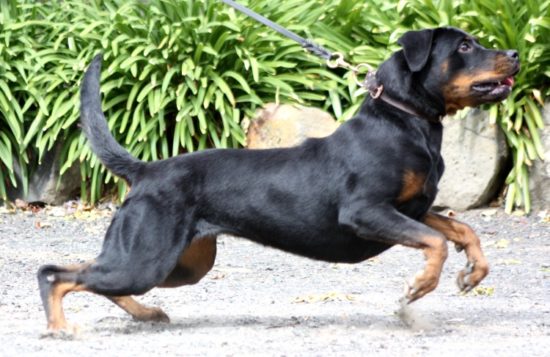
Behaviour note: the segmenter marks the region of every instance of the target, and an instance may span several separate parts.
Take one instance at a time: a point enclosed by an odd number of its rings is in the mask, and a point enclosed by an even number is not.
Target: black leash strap
[[[283,35],[297,42],[308,51],[318,56],[327,60],[333,59],[334,55],[329,51],[321,46],[316,44],[309,40],[305,39],[293,32],[287,29],[242,5],[239,4],[231,0],[222,0],[222,2],[232,7],[257,21],[269,27]]]
[[[350,71],[357,85],[367,90],[373,98],[377,98],[381,96],[384,87],[376,82],[375,71],[371,66],[366,63],[359,64],[354,66],[344,60],[344,55],[338,52],[333,53],[319,45],[309,40],[305,39],[293,32],[268,19],[244,6],[239,4],[232,0],[220,0],[225,4],[230,6],[259,22],[273,29],[283,35],[295,41],[308,51],[326,60],[328,68],[344,68]],[[365,79],[361,81],[357,78],[362,69],[368,69]]]

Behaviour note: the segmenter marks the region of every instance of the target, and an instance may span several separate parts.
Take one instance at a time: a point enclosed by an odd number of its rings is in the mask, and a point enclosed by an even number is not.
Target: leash
[[[355,82],[359,87],[366,88],[373,98],[378,98],[382,94],[383,86],[377,86],[375,76],[376,71],[367,63],[362,63],[355,66],[345,61],[344,55],[339,52],[332,52],[308,39],[306,39],[257,13],[246,7],[231,0],[220,0],[225,4],[230,6],[259,22],[267,26],[298,43],[305,49],[311,53],[326,60],[326,65],[330,68],[343,68],[351,72]],[[368,69],[364,81],[359,81],[357,77],[364,68]]]
[[[265,25],[300,44],[305,49],[311,53],[326,60],[326,64],[330,69],[343,68],[350,71],[355,82],[358,86],[367,90],[373,99],[379,99],[397,108],[414,116],[424,117],[413,108],[392,98],[385,93],[383,85],[379,85],[376,79],[376,71],[368,63],[362,63],[358,65],[352,65],[346,61],[343,54],[339,52],[332,52],[308,39],[302,37],[244,6],[232,0],[220,0],[225,4],[230,6],[257,21]],[[366,67],[367,72],[363,81],[358,80],[358,74]]]

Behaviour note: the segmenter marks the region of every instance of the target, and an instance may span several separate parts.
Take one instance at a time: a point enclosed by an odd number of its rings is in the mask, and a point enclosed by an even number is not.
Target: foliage
[[[80,161],[83,180],[83,197],[95,201],[100,197],[104,183],[113,180],[91,154],[78,130],[78,85],[85,67],[95,53],[103,51],[105,65],[102,78],[105,110],[115,137],[135,155],[146,160],[157,159],[209,147],[234,147],[244,144],[242,121],[264,103],[270,101],[300,102],[330,110],[340,121],[351,117],[362,101],[349,74],[341,70],[330,71],[315,57],[307,54],[296,44],[217,1],[169,0],[105,0],[36,2],[32,0],[0,0],[0,134],[0,196],[5,197],[5,186],[16,184],[15,166],[20,166],[23,186],[42,156],[57,143],[63,143],[62,171]],[[490,107],[492,118],[503,128],[514,156],[514,167],[508,176],[507,209],[522,205],[529,211],[527,168],[542,152],[538,131],[542,126],[539,107],[550,93],[550,1],[520,0],[495,1],[441,0],[384,1],[340,0],[298,1],[244,0],[240,2],[278,23],[333,50],[343,52],[349,61],[376,65],[396,49],[396,39],[408,29],[452,25],[477,35],[487,47],[518,48],[523,66],[512,94],[503,104]],[[124,193],[124,183],[118,182],[120,194]]]
[[[310,57],[295,43],[251,21],[239,21],[234,10],[215,2],[154,0],[148,1],[71,1],[45,2],[19,1],[19,17],[5,16],[0,31],[0,48],[2,75],[0,105],[3,117],[1,140],[7,147],[0,147],[1,159],[12,185],[16,184],[11,153],[21,154],[24,159],[21,167],[32,167],[33,159],[37,161],[58,142],[63,143],[61,172],[65,172],[75,161],[81,161],[82,178],[91,184],[83,184],[82,196],[95,202],[100,196],[103,183],[112,179],[91,153],[77,127],[79,113],[78,85],[87,64],[96,52],[103,52],[105,66],[102,77],[103,106],[114,134],[134,155],[145,160],[154,160],[209,147],[234,147],[244,144],[244,135],[240,124],[245,116],[252,116],[256,108],[266,102],[279,100],[314,103],[318,106],[329,107],[341,96],[348,96],[342,88],[343,80],[325,68],[320,61]],[[288,10],[300,3],[300,10],[312,14],[317,4],[293,1],[281,6],[274,6],[267,0],[258,4],[269,8],[270,15],[274,20],[289,24],[295,31],[302,31],[316,21],[315,16],[300,19],[299,24],[292,25]],[[122,196],[125,183],[119,182],[119,188]],[[30,175],[23,172],[23,185]],[[5,189],[0,194],[5,197]]]

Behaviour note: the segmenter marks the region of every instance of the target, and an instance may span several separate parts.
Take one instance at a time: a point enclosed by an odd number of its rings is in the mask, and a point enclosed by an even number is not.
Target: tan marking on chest
[[[414,172],[410,170],[406,170],[403,176],[402,183],[402,188],[397,200],[399,203],[405,202],[411,199],[423,191],[425,180],[425,176],[421,174]]]

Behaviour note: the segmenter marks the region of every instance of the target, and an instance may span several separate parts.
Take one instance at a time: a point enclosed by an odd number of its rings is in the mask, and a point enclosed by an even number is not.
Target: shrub
[[[217,2],[152,0],[148,1],[82,1],[68,0],[47,2],[21,1],[11,3],[18,16],[4,16],[0,37],[3,44],[1,56],[2,79],[0,105],[4,118],[0,123],[9,136],[1,135],[0,158],[12,185],[16,185],[11,154],[16,153],[22,156],[21,168],[32,167],[57,142],[63,142],[61,173],[65,172],[75,161],[81,161],[82,178],[91,185],[82,184],[82,196],[94,202],[100,197],[103,184],[112,179],[91,153],[77,127],[79,112],[78,85],[87,64],[96,52],[104,52],[105,65],[102,77],[103,106],[115,137],[128,148],[132,154],[145,160],[154,160],[209,147],[235,147],[244,144],[244,135],[240,124],[244,117],[253,115],[256,108],[269,101],[286,101],[314,103],[325,108],[332,106],[338,116],[342,116],[340,97],[350,98],[342,87],[343,80],[325,68],[320,61],[308,55],[295,43],[251,21],[238,21],[235,11]],[[312,24],[321,14],[315,3],[305,3],[294,0],[275,6],[269,1],[262,1],[258,4],[273,18],[300,32]],[[296,6],[309,16],[296,20],[286,11]],[[0,176],[1,194],[5,199],[4,180]],[[124,182],[119,182],[120,195],[124,193]],[[23,171],[23,185],[30,175]]]

